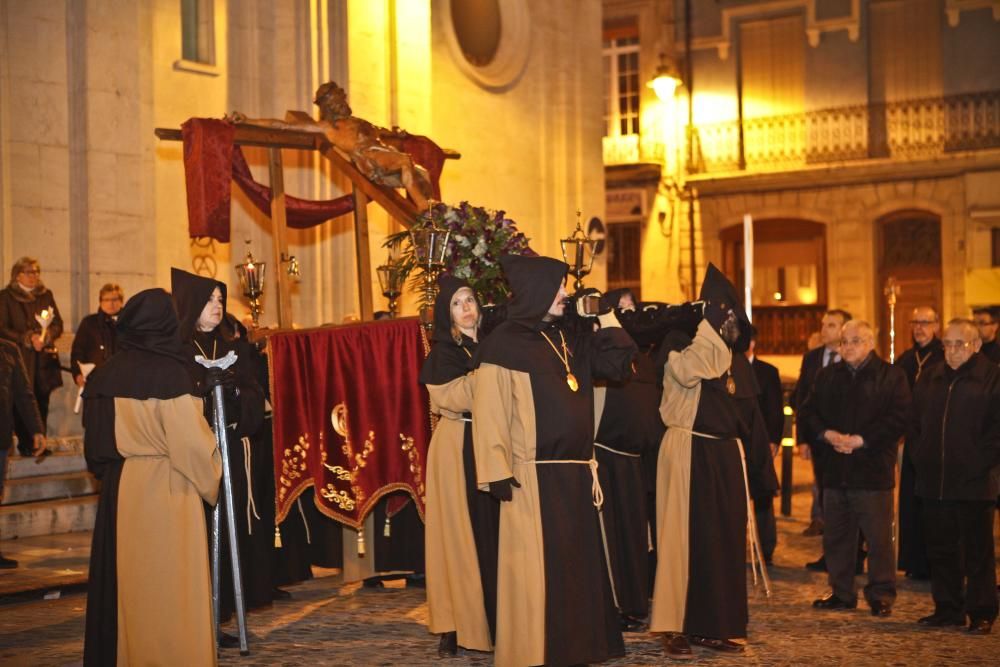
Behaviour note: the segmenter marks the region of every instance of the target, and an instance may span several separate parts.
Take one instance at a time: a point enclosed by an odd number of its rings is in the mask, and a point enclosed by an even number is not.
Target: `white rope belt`
[[[751,543],[751,569],[753,576],[753,582],[756,586],[759,569],[760,576],[764,586],[765,594],[769,597],[771,593],[770,579],[765,565],[757,528],[752,500],[749,489],[748,477],[744,447],[741,438],[723,438],[719,436],[701,433],[678,425],[667,425],[668,430],[673,429],[691,435],[713,440],[735,440],[739,450],[745,491],[747,518],[747,528]]]
[[[262,519],[257,512],[253,495],[252,482],[251,443],[249,438],[244,436],[241,440],[243,446],[244,458],[244,465],[247,482],[247,490],[248,498],[246,512],[247,512],[248,534],[252,535],[252,527],[251,514],[258,520]]]
[[[589,466],[592,477],[592,496],[594,505],[598,510],[602,507],[604,500],[603,492],[598,477],[598,463],[594,457],[588,460],[534,460],[524,461],[521,463],[538,465],[543,464],[570,464],[585,465]]]
[[[642,456],[639,454],[626,452],[617,450],[595,441],[594,446],[600,448],[617,455],[633,458],[639,458]]]

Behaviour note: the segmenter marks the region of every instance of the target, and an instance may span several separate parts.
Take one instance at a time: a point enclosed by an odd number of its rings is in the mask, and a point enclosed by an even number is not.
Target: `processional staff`
[[[216,641],[220,637],[221,605],[221,556],[220,552],[221,524],[220,505],[224,503],[234,592],[234,601],[239,635],[240,655],[249,655],[246,615],[236,529],[235,515],[224,397],[223,373],[237,362],[236,352],[230,351],[227,355],[215,360],[209,360],[200,355],[195,356],[195,361],[209,370],[205,379],[212,390],[214,412],[213,427],[222,458],[222,488],[219,500],[213,508],[211,538],[212,580],[212,599]]]
[[[901,292],[898,283],[894,277],[890,276],[887,280],[884,292],[889,309],[889,362],[894,364],[895,358],[895,308],[898,294]]]

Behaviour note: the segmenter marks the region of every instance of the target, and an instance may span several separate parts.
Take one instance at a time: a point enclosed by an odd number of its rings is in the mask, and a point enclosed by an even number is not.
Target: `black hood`
[[[120,350],[105,364],[94,371],[87,380],[84,397],[123,397],[143,400],[151,398],[166,399],[193,392],[193,386],[183,364],[182,343],[178,334],[178,319],[171,296],[163,289],[155,288],[140,292],[129,299],[119,314],[116,327],[117,341]]]
[[[738,321],[740,332],[739,338],[732,346],[733,351],[744,352],[749,348],[751,332],[751,324],[734,285],[729,280],[714,264],[709,262],[700,293],[700,300],[709,301],[732,309]]]
[[[538,256],[533,257],[514,255],[508,255],[501,258],[501,264],[514,296],[507,307],[507,319],[532,329],[539,330],[543,327],[543,318],[548,312],[560,287],[563,283],[568,271],[567,264],[553,258]]]
[[[452,299],[457,291],[464,287],[472,289],[467,282],[449,275],[440,275],[437,281],[439,291],[434,306],[434,327],[432,335],[432,339],[436,341],[447,341],[454,342],[451,331],[452,323],[450,305]],[[478,298],[477,299],[477,307],[479,307]]]
[[[172,267],[171,272],[171,287],[175,304],[180,322],[179,327],[181,338],[186,341],[191,339],[195,331],[197,322],[215,287],[221,289],[224,320],[227,307],[227,289],[225,284],[214,279],[200,276]]]

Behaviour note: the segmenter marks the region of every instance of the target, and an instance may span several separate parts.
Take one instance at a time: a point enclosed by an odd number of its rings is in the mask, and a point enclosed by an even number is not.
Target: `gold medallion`
[[[735,381],[732,376],[728,376],[726,380],[726,389],[730,395],[735,395],[736,391],[736,385]]]
[[[579,385],[577,378],[571,373],[567,373],[566,380],[568,387],[574,392],[578,391]]]

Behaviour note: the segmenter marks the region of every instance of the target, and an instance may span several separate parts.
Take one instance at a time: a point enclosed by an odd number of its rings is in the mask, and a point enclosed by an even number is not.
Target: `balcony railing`
[[[696,173],[714,173],[745,170],[782,170],[816,164],[872,158],[895,158],[908,159],[937,156],[950,152],[1000,147],[1000,91],[986,92],[881,104],[826,109],[796,114],[743,119],[741,141],[739,121],[700,125],[693,134],[695,160],[691,170]]]
[[[757,306],[753,308],[754,326],[758,329],[757,351],[761,354],[802,355],[807,349],[807,343],[810,335],[820,330],[822,316],[826,309],[825,305],[810,305],[804,306],[771,307]]]

